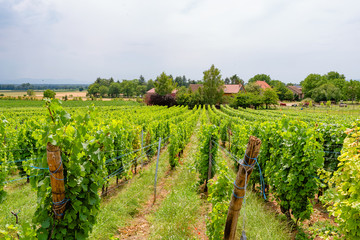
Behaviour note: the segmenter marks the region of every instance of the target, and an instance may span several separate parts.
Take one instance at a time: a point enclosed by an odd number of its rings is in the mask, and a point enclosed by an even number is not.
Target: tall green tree
[[[169,76],[164,73],[166,72],[162,72],[160,76],[157,77],[154,83],[155,87],[155,92],[160,95],[163,96],[164,96],[167,94],[171,94],[171,93],[176,87],[176,83],[174,83],[172,77]]]
[[[319,92],[319,91],[315,89],[325,84],[332,84],[340,90],[341,98],[346,98],[346,91],[344,87],[345,87],[346,83],[345,76],[335,71],[331,71],[326,74],[322,75],[318,74],[310,74],[301,82],[302,90],[305,95],[305,97],[311,97],[313,92],[314,91]],[[321,91],[327,88],[328,87],[322,87]]]
[[[139,83],[140,85],[144,85],[145,83],[145,79],[141,74],[139,78]]]
[[[110,97],[119,97],[120,91],[121,91],[121,87],[120,83],[116,82],[113,83],[112,82],[109,88],[109,93]]]
[[[147,81],[146,87],[146,91],[150,90],[150,89],[154,88],[154,81],[151,79]]]
[[[88,88],[88,95],[95,97],[97,97],[100,93],[99,89],[100,85],[101,84],[94,82],[96,83],[91,84]]]
[[[270,85],[271,79],[269,75],[263,74],[258,74],[248,80],[248,83],[250,83],[258,81],[264,81]]]
[[[339,79],[344,79],[345,81],[345,77],[344,74],[341,74],[335,71],[331,71],[324,75],[324,78],[325,76],[328,80]]]
[[[355,80],[351,80],[347,82],[346,83],[345,88],[345,92],[346,98],[347,100],[351,100],[352,102],[356,100],[360,100],[360,82]]]
[[[311,98],[315,101],[317,102],[322,101],[326,101],[330,100],[339,101],[341,98],[341,93],[340,89],[335,86],[334,84],[330,83],[326,83],[312,90],[312,93]]]
[[[234,75],[230,77],[230,83],[233,84],[242,84],[244,87],[244,80],[239,77],[235,74]]]
[[[101,98],[102,97],[106,97],[104,96],[108,95],[109,89],[108,87],[103,85],[104,86],[100,86],[99,90]]]
[[[310,74],[302,81],[301,82],[302,90],[306,98],[307,97],[311,97],[311,91],[316,88],[320,86],[325,83],[326,83],[326,77],[322,76],[319,74]]]
[[[224,89],[224,83],[221,78],[220,70],[213,65],[212,65],[209,70],[204,71],[203,74],[203,86],[202,93],[204,101],[207,104],[212,104],[221,103],[224,92],[223,87]]]
[[[135,84],[133,84],[133,82],[129,80],[123,80],[121,83],[121,93],[123,93],[126,97],[130,97],[134,96],[135,92]]]
[[[264,91],[263,98],[263,102],[266,106],[266,108],[267,110],[270,105],[277,105],[279,100],[279,98],[275,90],[271,89],[272,88],[268,88]]]

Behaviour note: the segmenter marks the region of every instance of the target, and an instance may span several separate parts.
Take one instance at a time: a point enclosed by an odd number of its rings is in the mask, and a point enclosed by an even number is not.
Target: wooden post
[[[52,192],[53,208],[55,215],[55,219],[61,219],[64,212],[66,203],[65,198],[64,173],[63,175],[63,165],[61,160],[60,149],[58,146],[55,146],[48,142],[47,147],[47,160],[49,168]]]
[[[253,169],[254,168],[240,165],[235,182],[236,186],[234,186],[234,192],[236,196],[232,195],[231,200],[229,207],[224,233],[224,240],[231,240],[235,239],[236,230],[238,219],[239,213],[244,199],[242,198],[245,194],[245,186],[249,181]],[[255,159],[259,153],[261,144],[261,140],[253,136],[250,136],[246,151],[244,158],[244,164],[251,165],[255,164]]]
[[[161,136],[159,140],[158,151],[157,155],[156,170],[155,175],[154,190],[154,199],[153,204],[155,203],[156,199],[156,192],[157,176],[158,168],[159,158],[161,147]]]

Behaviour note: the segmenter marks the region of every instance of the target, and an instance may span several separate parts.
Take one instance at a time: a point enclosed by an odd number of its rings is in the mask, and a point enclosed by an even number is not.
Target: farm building
[[[260,86],[262,90],[266,90],[267,88],[271,88],[271,86],[267,83],[264,81],[257,81],[254,83]]]
[[[224,87],[224,95],[227,96],[231,96],[236,94],[240,92],[240,91],[245,92],[243,85],[239,84],[225,84]],[[199,88],[203,86],[202,84],[190,84],[189,88],[190,88],[192,92],[196,92]]]
[[[293,86],[287,86],[287,88],[293,92],[294,96],[297,96],[299,100],[304,98],[304,92],[303,94],[301,86],[297,86],[295,85]]]
[[[144,96],[144,100],[147,105],[149,104],[150,99],[151,95],[156,94],[155,89],[156,88],[151,88],[153,89],[148,90]],[[177,92],[177,89],[174,89],[171,94],[173,96],[175,96]]]

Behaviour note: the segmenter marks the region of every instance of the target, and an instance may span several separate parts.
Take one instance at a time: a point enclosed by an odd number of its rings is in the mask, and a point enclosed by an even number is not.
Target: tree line
[[[278,79],[271,79],[270,75],[262,74],[258,74],[248,80],[247,84],[239,77],[235,73],[233,76],[223,79],[218,68],[213,65],[209,69],[203,72],[203,78],[200,80],[192,80],[182,76],[173,77],[172,75],[168,75],[164,72],[157,76],[155,80],[150,79],[147,82],[142,75],[137,79],[130,80],[116,81],[112,78],[109,79],[97,78],[95,82],[88,87],[88,95],[91,97],[105,97],[116,98],[121,96],[126,97],[143,97],[149,89],[155,88],[155,93],[149,100],[149,104],[170,105],[178,104],[192,106],[205,104],[230,103],[234,106],[239,106],[246,107],[250,106],[259,107],[263,106],[267,107],[281,101],[294,101],[301,100],[298,95],[294,95],[288,87],[295,84],[290,83],[286,84]],[[300,84],[305,97],[310,98],[317,102],[321,101],[360,100],[360,85],[359,81],[353,80],[347,81],[344,75],[334,71],[324,75],[316,74],[309,74]],[[224,96],[224,84],[242,84],[245,88],[245,92],[240,92],[235,96],[232,97]],[[270,85],[270,89],[264,90],[255,82],[263,81]],[[190,84],[203,84],[200,88],[193,93],[189,87]],[[175,89],[177,90],[176,97],[170,94]]]
[[[318,74],[310,74],[301,82],[302,90],[306,97],[310,98],[317,102],[324,101],[337,101],[341,100],[350,101],[360,101],[360,82],[356,80],[351,80],[347,81],[344,75],[334,71],[331,71],[326,74],[322,75]]]
[[[141,97],[149,90],[155,87],[155,83],[159,77],[155,81],[150,78],[147,82],[142,75],[137,79],[129,80],[116,81],[111,77],[110,79],[98,78],[88,87],[88,95],[91,97],[102,97],[117,98],[121,96],[126,97]],[[188,79],[184,76],[177,76],[174,80],[171,74],[170,76],[171,80],[175,85],[173,86],[180,87],[182,86],[187,87],[193,83],[197,83],[200,81]]]
[[[68,90],[77,90],[82,91],[88,88],[88,84],[37,84],[23,83],[21,84],[0,84],[0,90],[12,90],[25,91],[29,89],[34,90],[44,90],[48,89],[57,90],[61,89]]]

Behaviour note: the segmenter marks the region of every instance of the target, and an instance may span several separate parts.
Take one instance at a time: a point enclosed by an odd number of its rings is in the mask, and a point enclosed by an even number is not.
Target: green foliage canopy
[[[155,83],[154,81],[155,88],[155,92],[160,95],[163,96],[164,96],[167,94],[171,94],[171,93],[176,87],[176,83],[174,83],[172,77],[169,76],[164,73],[166,72],[162,72],[160,76],[157,77]]]
[[[45,98],[47,98],[51,99],[55,98],[56,93],[53,91],[49,89],[48,89],[44,91],[43,96]]]
[[[271,81],[271,79],[269,75],[263,74],[258,74],[248,80],[248,83],[252,83],[258,81],[264,81],[270,85]]]
[[[213,65],[212,65],[209,70],[204,71],[203,74],[203,87],[202,92],[205,104],[213,104],[220,103],[222,100],[223,95],[224,91],[223,92],[224,83],[221,78],[220,70]]]

